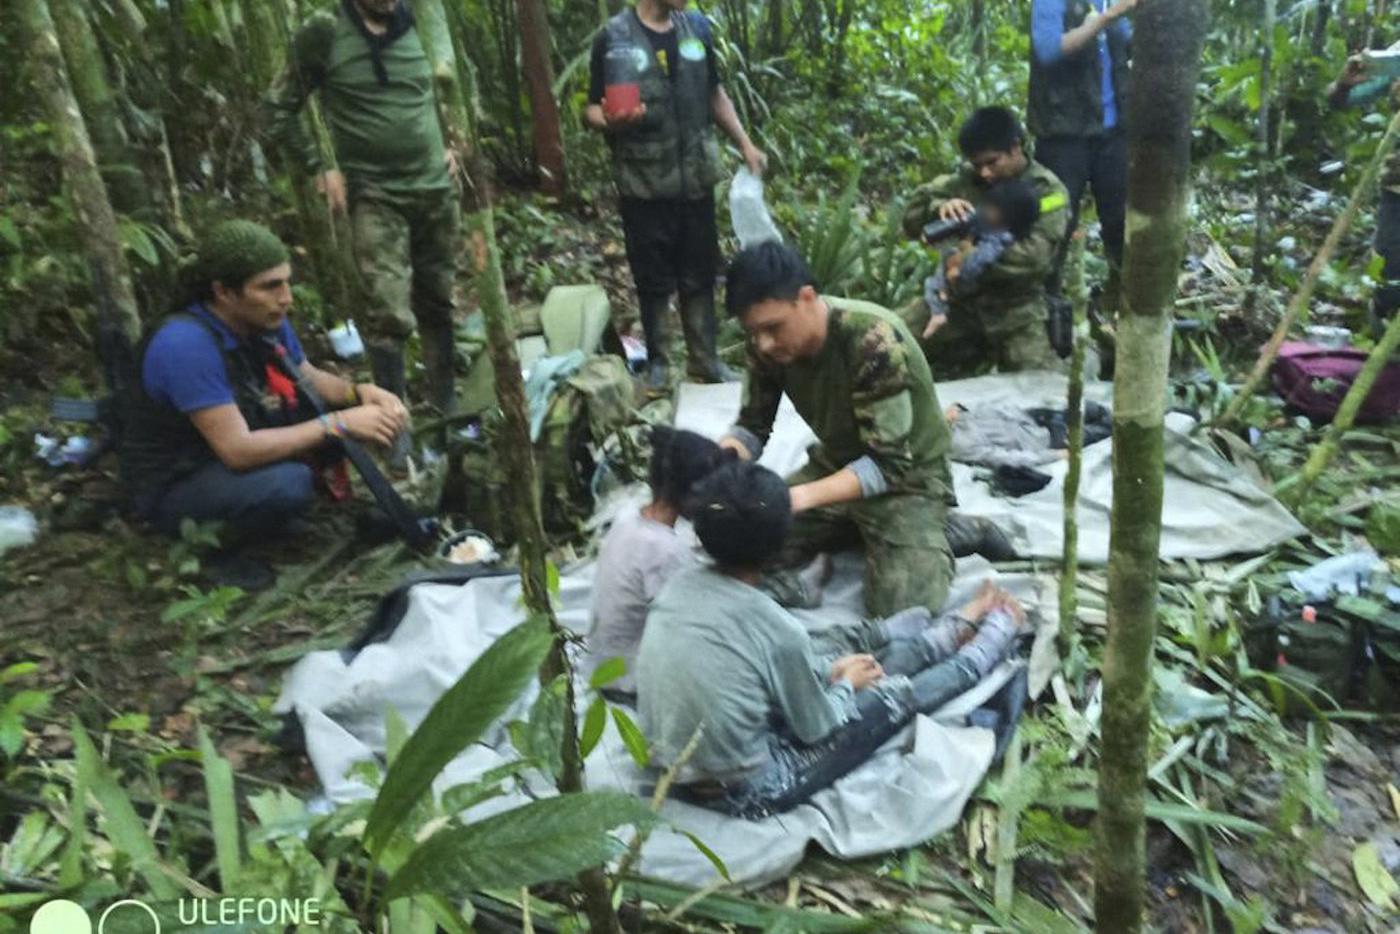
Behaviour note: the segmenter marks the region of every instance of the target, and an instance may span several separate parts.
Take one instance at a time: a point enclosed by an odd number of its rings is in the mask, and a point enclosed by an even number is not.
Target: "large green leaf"
[[[214,839],[216,860],[219,872],[222,893],[236,894],[241,865],[240,829],[232,770],[229,762],[218,754],[206,730],[200,727],[199,742],[205,787],[208,800]]]
[[[447,763],[467,746],[478,740],[530,683],[548,651],[552,638],[547,621],[538,617],[516,627],[496,641],[437,702],[401,750],[387,774],[368,819],[364,837],[367,848],[377,855]]]
[[[180,896],[180,890],[165,872],[158,853],[130,799],[108,772],[90,738],[78,720],[74,719],[72,733],[80,776],[100,805],[106,818],[105,831],[113,845],[130,859],[132,867],[145,880],[151,891],[158,899],[173,900]]]
[[[457,896],[485,889],[511,889],[570,877],[586,868],[603,864],[623,852],[623,844],[608,832],[625,824],[640,828],[654,824],[657,818],[637,797],[619,792],[587,792],[536,801],[473,824],[442,830],[417,847],[390,882],[385,898],[392,899],[420,893]]]

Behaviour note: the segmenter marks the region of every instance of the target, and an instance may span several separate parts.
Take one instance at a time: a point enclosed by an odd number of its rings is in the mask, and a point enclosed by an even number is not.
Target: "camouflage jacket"
[[[883,477],[887,492],[924,494],[953,503],[952,480],[947,457],[951,441],[927,360],[906,325],[888,310],[872,303],[828,297],[828,334],[817,356],[780,367],[762,360],[750,346],[743,400],[735,434],[758,452],[769,438],[782,396],[786,393],[819,440],[808,451],[811,464],[829,474],[868,457]]]
[[[1021,177],[1041,198],[1041,213],[1029,237],[1014,244],[969,287],[951,289],[950,304],[953,313],[961,311],[974,313],[993,329],[999,321],[1013,324],[1023,317],[1031,317],[1038,322],[1044,318],[1045,283],[1050,273],[1056,252],[1065,234],[1069,216],[1067,191],[1053,172],[1029,158]],[[924,225],[936,218],[939,206],[947,200],[958,198],[977,203],[986,187],[969,169],[959,173],[940,176],[916,189],[904,214],[903,224],[906,235],[916,238]]]

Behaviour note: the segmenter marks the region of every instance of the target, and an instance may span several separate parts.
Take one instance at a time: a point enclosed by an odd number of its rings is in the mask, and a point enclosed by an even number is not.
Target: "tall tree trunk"
[[[1240,390],[1234,395],[1226,409],[1216,421],[1218,425],[1229,426],[1237,420],[1268,372],[1282,344],[1311,298],[1319,277],[1331,261],[1342,239],[1353,223],[1361,207],[1367,200],[1383,165],[1400,137],[1400,112],[1392,118],[1373,156],[1357,183],[1343,212],[1338,216],[1274,331]]]
[[[114,207],[120,213],[131,214],[151,203],[141,173],[134,159],[106,70],[105,63],[84,4],[76,0],[51,0],[50,11],[66,64],[74,95],[82,113]]]
[[[505,288],[499,248],[495,234],[489,170],[479,147],[469,146],[465,151],[467,176],[467,202],[464,223],[475,286],[486,326],[489,355],[494,369],[496,398],[503,415],[503,429],[496,448],[510,482],[512,516],[518,547],[523,599],[528,612],[548,619],[556,638],[540,674],[541,682],[551,683],[561,675],[565,678],[562,767],[556,783],[561,794],[583,791],[583,762],[579,747],[575,703],[570,666],[566,654],[567,634],[555,616],[548,587],[547,547],[538,495],[537,474],[518,355],[514,322]],[[454,87],[458,70],[453,59],[453,43],[441,0],[419,0],[419,26],[441,98],[454,112],[447,117],[451,128],[472,126],[476,107],[476,86]],[[579,875],[591,931],[601,934],[622,934],[619,919],[612,906],[606,877],[600,868]]]
[[[1207,0],[1178,0],[1140,6],[1135,32],[1134,77],[1127,122],[1129,146],[1128,203],[1129,230],[1125,254],[1123,301],[1118,320],[1112,451],[1113,488],[1108,571],[1108,634],[1104,650],[1102,742],[1099,766],[1095,905],[1097,930],[1117,934],[1137,934],[1143,926],[1146,758],[1151,716],[1151,663],[1155,638],[1163,480],[1163,422],[1171,341],[1171,314],[1184,248],[1190,162],[1191,118],[1207,21]]]
[[[1332,0],[1317,0],[1316,8],[1311,37],[1311,56],[1315,58],[1322,58],[1325,49],[1327,26],[1331,15],[1332,5]]]
[[[58,37],[46,0],[20,0],[20,16],[26,30],[34,87],[44,106],[52,129],[66,187],[74,207],[79,237],[97,272],[98,287],[107,293],[99,296],[99,306],[107,308],[113,319],[111,323],[133,348],[140,338],[141,324],[128,267],[123,253],[117,218],[102,180],[84,117],[73,94]]]
[[[553,72],[550,60],[550,35],[546,9],[542,0],[515,0],[521,36],[521,62],[531,106],[533,152],[541,178],[540,188],[548,195],[561,197],[567,188],[565,157],[559,111],[553,92]]]
[[[1253,255],[1252,260],[1252,282],[1256,287],[1263,281],[1266,252],[1265,238],[1269,235],[1269,193],[1274,176],[1271,157],[1270,114],[1273,92],[1273,55],[1277,0],[1263,0],[1263,16],[1260,35],[1259,112],[1256,133],[1258,166],[1255,182],[1256,205]]]
[[[1063,492],[1063,537],[1061,573],[1058,598],[1060,616],[1058,644],[1062,659],[1070,658],[1077,631],[1077,554],[1078,538],[1077,505],[1082,465],[1084,404],[1083,399],[1083,380],[1086,346],[1089,340],[1087,317],[1087,298],[1084,273],[1085,247],[1083,233],[1078,231],[1072,235],[1068,248],[1064,290],[1073,307],[1073,342],[1066,408],[1068,463]]]
[[[765,57],[775,57],[783,53],[784,47],[784,0],[768,0],[767,7],[767,19],[764,33],[763,52]]]
[[[972,37],[972,51],[975,63],[980,67],[984,64],[986,53],[986,31],[985,0],[972,0],[970,20]]]
[[[315,183],[297,159],[286,159],[285,167],[291,181],[292,193],[302,238],[308,253],[320,294],[337,316],[352,317],[359,304],[350,245],[348,219],[334,215],[324,197],[315,190]],[[244,30],[250,55],[250,84],[256,101],[270,89],[285,61],[285,53],[297,28],[296,10],[283,0],[242,0]],[[306,104],[307,118],[325,165],[333,165],[333,154],[320,121],[317,101],[313,98]]]

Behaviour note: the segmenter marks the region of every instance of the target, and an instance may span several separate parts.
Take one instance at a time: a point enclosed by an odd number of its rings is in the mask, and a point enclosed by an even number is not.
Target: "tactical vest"
[[[704,40],[696,20],[689,14],[673,13],[670,20],[677,37],[679,54],[670,67],[676,70],[674,78],[661,70],[649,39],[635,12],[629,7],[610,19],[607,26],[607,48],[635,46],[640,70],[639,83],[646,114],[637,126],[608,136],[613,156],[614,177],[622,198],[696,200],[712,196],[713,187],[720,179],[719,149],[713,130],[710,90]]]
[[[138,376],[130,392],[120,459],[121,480],[126,493],[139,512],[153,507],[155,497],[175,482],[218,458],[188,415],[169,404],[152,398],[144,389],[144,380]],[[316,411],[298,387],[295,406],[288,406],[270,390],[267,372],[278,343],[259,340],[241,341],[235,349],[225,348],[223,335],[202,315],[187,310],[167,317],[147,333],[137,352],[138,374],[144,372],[144,359],[152,339],[167,322],[186,319],[202,326],[220,349],[235,402],[251,430],[288,426],[311,418]]]
[[[1030,132],[1037,138],[1099,135],[1105,132],[1100,58],[1096,38],[1077,53],[1049,65],[1041,65],[1031,51],[1027,122]],[[1129,64],[1130,44],[1116,29],[1110,28],[1105,33],[1112,66],[1112,79],[1120,127],[1124,124],[1131,76]],[[1063,26],[1064,33],[1079,26],[1092,8],[1088,0],[1066,0]]]

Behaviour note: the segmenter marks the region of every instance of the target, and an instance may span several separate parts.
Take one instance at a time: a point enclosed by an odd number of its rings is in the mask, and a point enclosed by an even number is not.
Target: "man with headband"
[[[220,223],[205,236],[189,278],[189,303],[155,327],[138,352],[141,381],[130,408],[122,444],[122,477],[136,511],[167,533],[177,534],[183,520],[223,520],[225,545],[264,539],[282,532],[310,506],[313,496],[313,460],[342,435],[387,446],[407,426],[407,411],[398,396],[371,384],[356,385],[310,364],[287,318],[292,304],[289,252],[278,236],[259,224],[238,220]],[[275,363],[283,355],[335,411],[322,419]],[[270,582],[270,572],[251,575],[258,582]]]

